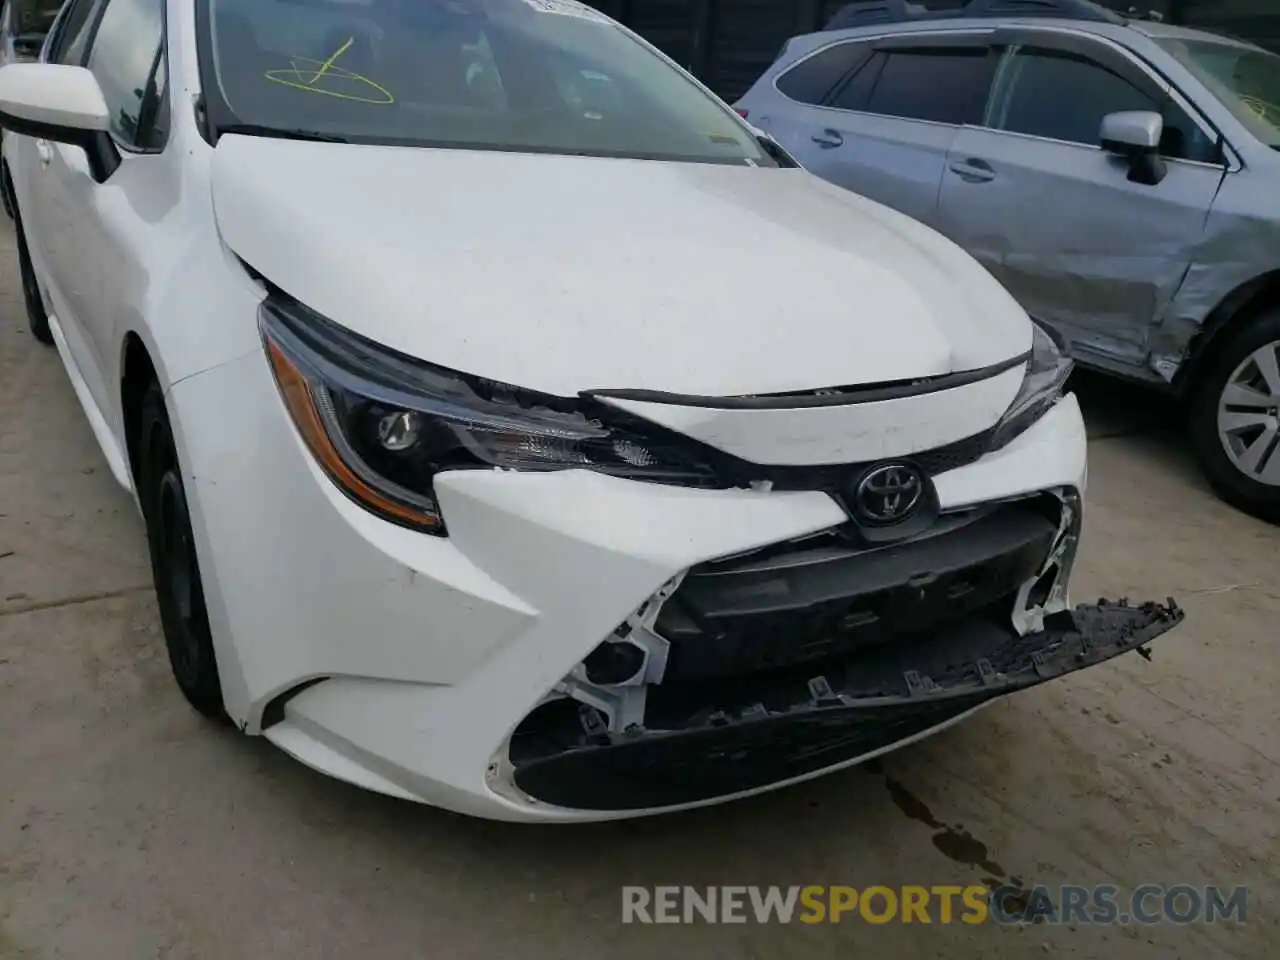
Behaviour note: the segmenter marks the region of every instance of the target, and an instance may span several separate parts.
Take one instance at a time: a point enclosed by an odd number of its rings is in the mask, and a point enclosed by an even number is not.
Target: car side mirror
[[[85,67],[43,63],[9,63],[0,68],[0,127],[15,134],[81,147],[86,152],[91,175],[98,182],[103,182],[120,166],[120,155],[109,133],[110,113],[96,77]]]
[[[1159,184],[1167,174],[1167,166],[1159,153],[1164,131],[1164,121],[1159,113],[1152,111],[1125,111],[1107,114],[1102,121],[1100,138],[1103,149],[1128,161],[1130,165],[1129,179],[1133,182],[1149,185]]]

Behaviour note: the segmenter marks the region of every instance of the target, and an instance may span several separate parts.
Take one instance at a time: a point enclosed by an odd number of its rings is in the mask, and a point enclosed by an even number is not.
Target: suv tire
[[[1190,430],[1200,465],[1214,490],[1227,502],[1252,515],[1274,524],[1280,524],[1280,309],[1270,309],[1228,335],[1213,350],[1202,369],[1197,372],[1190,397]]]

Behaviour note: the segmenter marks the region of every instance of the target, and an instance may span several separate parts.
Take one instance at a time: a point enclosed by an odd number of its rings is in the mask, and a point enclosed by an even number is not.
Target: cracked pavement
[[[321,777],[265,744],[202,723],[170,682],[150,586],[142,527],[130,499],[115,486],[54,353],[27,337],[10,230],[0,226],[0,958],[499,957],[703,958],[1002,957],[1261,958],[1274,955],[1280,883],[1280,582],[1280,531],[1233,512],[1208,493],[1161,402],[1133,389],[1079,376],[1093,439],[1085,537],[1074,589],[1077,601],[1104,595],[1180,600],[1188,621],[1153,646],[1153,663],[1131,656],[1001,702],[948,732],[858,769],[753,800],[701,812],[626,824],[533,828],[478,822],[370,794]],[[971,884],[986,880],[1026,885],[1179,883],[1251,886],[1248,924],[1181,927],[955,927],[847,922],[838,926],[622,926],[620,887],[625,884]]]

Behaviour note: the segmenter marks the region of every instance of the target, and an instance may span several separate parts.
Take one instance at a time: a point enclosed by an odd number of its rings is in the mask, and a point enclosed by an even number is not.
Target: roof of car
[[[1021,26],[1058,29],[1080,33],[1089,33],[1121,42],[1131,41],[1135,32],[1149,39],[1177,39],[1218,41],[1250,46],[1247,42],[1210,31],[1178,26],[1161,22],[1135,19],[1122,23],[1112,23],[1053,17],[1023,17],[1011,16],[974,18],[954,17],[873,24],[819,31],[817,35],[844,36],[925,34],[935,32],[953,32],[963,30],[994,30],[1002,27]]]
[[[1225,42],[1243,46],[1256,47],[1257,45],[1244,40],[1207,30],[1181,26],[1161,22],[1145,21],[1132,21],[1128,27],[1153,39],[1175,39]]]

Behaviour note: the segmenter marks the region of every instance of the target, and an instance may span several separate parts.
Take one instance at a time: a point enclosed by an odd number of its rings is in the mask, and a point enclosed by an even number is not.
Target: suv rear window
[[[803,103],[815,105],[821,104],[835,86],[866,54],[865,45],[851,42],[843,42],[827,47],[803,59],[778,77],[776,84],[779,91],[791,99]]]
[[[996,58],[990,49],[985,47],[937,48],[890,51],[864,108],[868,112],[903,118],[954,124],[977,123],[982,118],[994,74]]]

